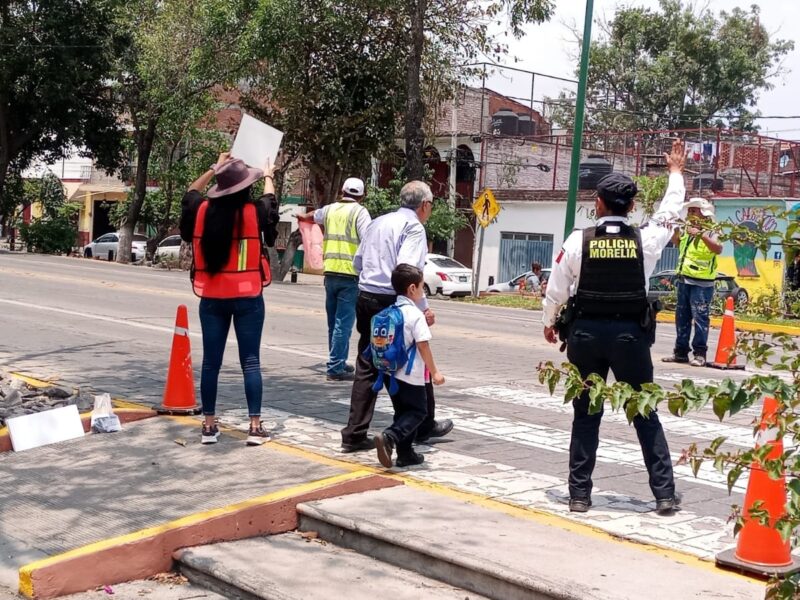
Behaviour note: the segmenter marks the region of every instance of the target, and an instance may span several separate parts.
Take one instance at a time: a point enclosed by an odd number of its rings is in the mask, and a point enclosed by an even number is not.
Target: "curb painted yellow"
[[[373,474],[365,469],[337,475],[294,486],[227,506],[196,513],[156,526],[89,544],[66,552],[24,565],[19,570],[19,592],[27,597],[33,597],[33,573],[38,570],[67,560],[92,554],[113,547],[123,545],[159,535],[169,531],[203,523],[211,519],[236,513],[245,509],[306,494],[313,491],[334,485],[363,478]]]
[[[735,328],[742,331],[772,333],[783,333],[794,336],[800,336],[800,327],[794,327],[790,326],[765,323],[760,323],[745,321],[737,319],[735,322]],[[666,323],[675,323],[674,313],[659,313],[656,321]],[[712,327],[720,328],[722,323],[722,317],[711,317],[710,322]]]

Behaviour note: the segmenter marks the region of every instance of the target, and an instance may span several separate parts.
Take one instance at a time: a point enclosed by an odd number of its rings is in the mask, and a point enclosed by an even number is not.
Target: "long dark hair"
[[[206,265],[206,270],[211,273],[216,273],[222,270],[229,259],[235,228],[241,227],[242,209],[246,203],[250,201],[251,186],[243,190],[224,196],[209,199],[209,203],[206,213],[203,233],[200,241],[200,245]]]

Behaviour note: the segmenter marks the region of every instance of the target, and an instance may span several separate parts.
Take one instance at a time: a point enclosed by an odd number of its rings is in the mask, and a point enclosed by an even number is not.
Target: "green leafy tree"
[[[26,224],[20,224],[20,235],[28,250],[49,254],[69,254],[75,245],[77,237],[77,221],[80,205],[67,203],[62,182],[53,174],[47,171],[41,178],[23,181],[23,204],[27,206],[36,203],[41,207],[41,216]]]
[[[3,189],[10,169],[21,174],[35,159],[47,162],[63,157],[73,145],[86,148],[104,165],[115,165],[119,157],[118,151],[121,135],[106,84],[117,48],[113,28],[115,2],[108,0],[89,0],[17,1],[7,0],[0,3],[0,199],[0,217],[6,227],[16,207],[12,194],[5,194]]]
[[[346,176],[369,174],[371,157],[394,139],[397,115],[401,112],[405,96],[402,83],[403,34],[396,0],[325,0],[318,2],[299,0],[277,0],[262,3],[249,36],[252,54],[260,63],[242,102],[249,110],[284,132],[282,165],[289,169],[297,162],[308,172],[311,198],[316,207],[334,200]]]
[[[658,9],[621,5],[611,20],[602,27],[604,35],[591,46],[587,90],[586,128],[594,131],[689,128],[723,125],[745,129],[753,129],[754,108],[761,92],[772,88],[771,79],[781,72],[781,61],[793,47],[793,42],[774,38],[761,23],[758,5],[754,4],[747,10],[737,8],[715,14],[708,8],[697,9],[696,5],[679,0],[660,0]],[[574,94],[562,93],[553,115],[554,121],[561,126],[572,127],[574,115]]]
[[[405,10],[407,38],[404,45],[409,49],[405,60],[405,83],[406,97],[404,121],[405,133],[406,171],[409,179],[422,179],[424,172],[424,161],[426,106],[435,106],[452,97],[456,89],[475,73],[468,65],[483,57],[496,58],[506,52],[499,35],[492,35],[492,26],[506,25],[506,32],[518,38],[523,35],[523,26],[528,23],[541,23],[552,15],[553,5],[552,0],[402,0]]]
[[[455,232],[468,225],[468,220],[462,211],[451,207],[445,199],[435,198],[432,213],[425,225],[426,235],[429,243],[436,241],[447,241]],[[401,172],[396,172],[386,188],[368,187],[363,204],[373,219],[396,210],[400,207],[400,198],[399,194],[404,182]]]
[[[639,190],[635,200],[638,207],[643,214],[642,225],[654,214],[656,207],[661,201],[665,195],[668,184],[668,177],[664,175],[655,177],[649,176],[638,176],[633,178]]]
[[[242,74],[250,59],[240,53],[241,39],[256,2],[248,0],[138,0],[124,5],[117,14],[117,29],[126,34],[126,50],[117,62],[113,86],[114,92],[124,114],[129,118],[136,162],[133,177],[133,194],[121,223],[118,262],[129,262],[132,234],[140,218],[146,200],[151,157],[162,128],[180,129],[181,125],[196,123],[213,103],[213,91],[221,84],[234,81]]]

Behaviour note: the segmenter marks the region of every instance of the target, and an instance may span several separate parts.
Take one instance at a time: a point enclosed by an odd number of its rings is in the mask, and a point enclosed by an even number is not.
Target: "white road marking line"
[[[163,333],[174,334],[174,327],[169,327],[154,325],[108,316],[77,311],[55,307],[5,299],[0,299],[0,303],[16,306],[28,309],[33,309],[67,315],[91,320],[111,323],[141,329]],[[276,346],[262,343],[261,347],[268,350],[312,358],[319,360],[327,360],[328,356],[291,348],[284,346]],[[189,332],[190,337],[197,339],[202,339],[201,333],[195,332]],[[227,344],[235,344],[235,340],[229,339]]]

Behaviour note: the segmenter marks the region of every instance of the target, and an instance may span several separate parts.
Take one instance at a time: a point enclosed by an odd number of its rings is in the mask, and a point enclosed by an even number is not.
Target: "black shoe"
[[[347,373],[354,373],[355,371],[355,366],[348,364],[346,364],[344,368],[344,372]]]
[[[375,449],[376,447],[375,439],[369,437],[362,441],[352,444],[347,444],[343,443],[341,447],[341,452],[346,453],[352,453],[362,451],[366,451]]]
[[[673,354],[673,355],[667,357],[663,357],[661,360],[666,363],[675,363],[688,364],[689,360],[688,356],[682,356]]]
[[[428,432],[421,435],[419,433],[416,437],[416,442],[423,443],[427,441],[431,438],[436,438],[443,437],[450,433],[454,426],[453,421],[449,419],[446,419],[441,421],[436,421],[433,428]]]
[[[398,467],[404,467],[418,465],[424,463],[424,455],[420,453],[414,452],[412,450],[412,453],[408,455],[398,456],[394,464]]]
[[[392,454],[393,454],[395,444],[390,434],[384,433],[379,433],[375,438],[375,444],[379,461],[384,467],[389,468],[393,466]]]
[[[676,495],[675,497],[656,500],[656,514],[663,516],[667,516],[673,514],[679,507],[680,501],[680,497]]]
[[[346,371],[341,373],[330,373],[326,374],[326,380],[329,381],[341,382],[344,381],[351,381],[354,379],[352,371],[351,373]]]
[[[569,503],[569,508],[570,512],[587,513],[592,504],[590,498],[570,498]]]

